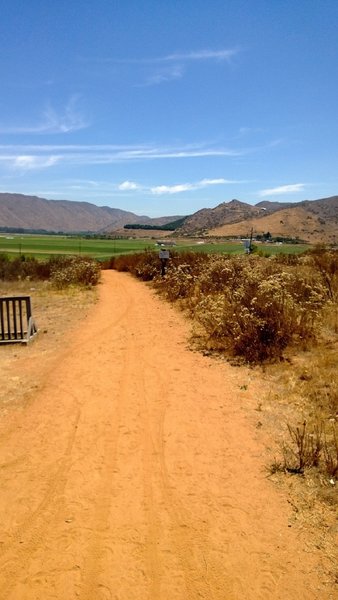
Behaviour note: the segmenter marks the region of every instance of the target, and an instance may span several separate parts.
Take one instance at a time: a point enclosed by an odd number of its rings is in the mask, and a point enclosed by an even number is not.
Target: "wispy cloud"
[[[140,84],[140,87],[152,86],[153,85],[158,85],[162,83],[180,79],[182,78],[185,72],[185,69],[183,65],[172,65],[165,67],[160,68],[162,69],[157,70],[149,76],[148,76],[144,84]]]
[[[260,191],[259,194],[262,197],[290,194],[294,193],[303,192],[306,185],[306,184],[302,183],[299,183],[295,184],[291,184],[265,189]]]
[[[61,159],[61,157],[55,155],[51,156],[39,156],[29,154],[31,155],[19,155],[15,156],[7,155],[0,155],[0,161],[8,164],[10,168],[15,170],[24,172],[32,170],[45,169],[56,165]]]
[[[156,67],[156,71],[147,78],[145,85],[149,86],[156,85],[182,78],[187,71],[189,64],[205,61],[214,62],[229,62],[237,53],[239,49],[226,49],[214,50],[206,49],[204,50],[170,54],[162,57],[158,57],[153,60],[154,61],[148,60],[146,64],[151,64],[153,62],[154,68]],[[170,68],[167,67],[168,63],[170,64]]]
[[[78,100],[78,96],[72,96],[65,107],[60,111],[56,110],[52,105],[47,105],[37,122],[29,125],[20,125],[4,126],[0,124],[0,133],[7,134],[50,134],[67,133],[85,128],[89,125],[77,107]]]
[[[240,51],[237,47],[232,49],[228,49],[212,50],[208,49],[204,50],[188,52],[184,53],[175,53],[164,57],[159,60],[168,61],[198,61],[209,60],[224,61],[228,61]]]
[[[138,58],[113,58],[95,59],[95,62],[110,64],[151,64],[171,62],[180,62],[182,63],[194,61],[203,61],[207,60],[212,61],[225,61],[227,62],[239,52],[239,48],[223,49],[214,50],[210,49],[204,49],[195,51],[179,52],[174,53],[162,56]]]
[[[281,144],[284,140],[276,139],[257,146],[237,147],[226,147],[210,143],[204,142],[179,146],[159,146],[146,143],[137,145],[109,144],[88,144],[84,145],[72,144],[0,144],[0,158],[2,152],[17,154],[58,153],[64,160],[77,161],[89,163],[93,161],[114,162],[140,160],[150,160],[172,158],[193,158],[213,156],[226,157],[240,157],[270,149]]]
[[[244,126],[239,128],[239,136],[243,137],[244,136],[254,135],[264,133],[265,130],[263,128],[257,127],[248,127]]]
[[[108,164],[174,159],[182,159],[212,157],[235,157],[243,155],[245,151],[193,144],[180,146],[162,146],[140,145],[131,146],[115,145],[0,145],[0,161],[12,168],[26,170],[29,166],[38,168],[49,167],[59,164],[64,164],[69,166],[84,165],[103,165]]]
[[[106,58],[84,59],[89,63],[93,63],[104,68],[106,74],[107,67],[112,66],[116,69],[119,65],[139,69],[138,76],[142,77],[142,83],[133,83],[137,87],[143,87],[162,84],[163,83],[181,79],[186,73],[192,63],[210,62],[219,63],[230,63],[233,58],[240,52],[239,48],[230,48],[212,49],[205,49],[171,53],[163,56],[145,57]]]
[[[154,195],[174,194],[201,189],[207,187],[217,185],[223,185],[231,183],[236,183],[236,181],[221,178],[217,179],[204,179],[194,183],[188,183],[172,185],[164,185],[156,186],[149,189]]]

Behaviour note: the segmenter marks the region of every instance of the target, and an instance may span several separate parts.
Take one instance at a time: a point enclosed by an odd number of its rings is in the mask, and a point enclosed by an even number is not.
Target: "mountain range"
[[[49,200],[35,196],[9,193],[0,193],[0,228],[21,228],[29,230],[40,230],[69,233],[83,232],[102,233],[123,229],[124,225],[137,223],[144,224],[162,225],[179,218],[174,216],[152,219],[146,216],[142,216],[120,209],[106,206],[100,207],[88,202],[84,202],[61,200]]]
[[[295,203],[285,203],[266,200],[253,205],[235,199],[220,204],[214,208],[202,209],[184,218],[180,216],[166,216],[155,219],[119,209],[106,206],[100,207],[87,202],[60,200],[51,200],[22,194],[0,193],[0,230],[15,230],[13,229],[71,233],[89,232],[94,233],[124,233],[130,235],[130,231],[124,229],[125,225],[163,226],[179,220],[180,226],[173,235],[188,236],[248,236],[252,230],[254,235],[269,232],[273,237],[296,238],[312,243],[338,243],[338,196],[310,201],[306,200]],[[137,235],[135,228],[132,234]]]

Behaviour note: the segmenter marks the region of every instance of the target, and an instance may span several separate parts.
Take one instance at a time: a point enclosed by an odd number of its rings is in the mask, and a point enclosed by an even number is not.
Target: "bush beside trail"
[[[101,267],[95,260],[89,257],[66,257],[59,261],[55,261],[51,267],[50,281],[57,289],[62,289],[71,285],[80,285],[88,287],[97,285],[100,279],[101,273]]]
[[[292,424],[288,423],[280,456],[268,468],[269,476],[280,471],[307,475],[312,489],[324,486],[320,496],[328,502],[334,502],[326,486],[334,486],[338,475],[338,437],[337,432],[338,410],[338,394],[336,377],[338,320],[338,252],[317,248],[301,255],[278,255],[269,258],[257,255],[244,256],[184,254],[172,253],[165,276],[161,278],[158,255],[154,252],[114,259],[112,266],[118,270],[128,271],[152,284],[168,301],[178,303],[193,319],[200,349],[221,353],[229,357],[233,356],[252,364],[272,363],[268,373],[279,373],[278,384],[290,402],[302,407]]]
[[[0,254],[0,280],[7,281],[30,280],[49,280],[54,287],[58,289],[62,289],[74,285],[89,287],[97,285],[100,279],[101,273],[101,268],[99,263],[90,257],[82,256],[56,256],[44,261],[39,261],[32,257],[26,257],[23,255],[14,259],[9,258],[7,254]]]
[[[338,328],[338,256],[336,251],[318,248],[301,255],[293,256],[291,261],[287,254],[268,258],[256,255],[244,256],[217,255],[191,252],[179,253],[172,250],[164,278],[160,274],[160,262],[157,253],[150,250],[135,254],[113,257],[102,265],[90,257],[80,256],[55,256],[44,262],[23,256],[11,260],[6,254],[0,254],[0,280],[48,280],[58,290],[74,285],[89,287],[96,286],[100,279],[101,267],[130,272],[144,281],[151,281],[158,291],[171,302],[178,302],[190,315],[198,327],[201,344],[209,350],[221,351],[233,356],[242,357],[246,362],[257,363],[281,359],[285,350],[289,347],[307,348],[316,337],[325,319],[329,316],[337,334]]]
[[[110,266],[118,270],[128,271],[145,281],[152,281],[157,290],[171,302],[179,302],[199,326],[203,345],[209,349],[225,351],[229,354],[242,357],[248,362],[257,363],[282,358],[284,350],[290,346],[304,349],[314,340],[323,321],[325,308],[332,308],[338,297],[338,257],[336,252],[320,249],[295,257],[290,261],[287,255],[268,258],[255,255],[246,256],[213,255],[172,252],[165,277],[160,276],[159,259],[155,252],[146,252],[130,256],[117,257]]]

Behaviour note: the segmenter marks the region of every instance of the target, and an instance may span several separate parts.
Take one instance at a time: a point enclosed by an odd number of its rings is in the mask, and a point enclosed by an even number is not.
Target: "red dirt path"
[[[290,526],[291,505],[266,477],[264,449],[242,403],[261,397],[260,383],[245,368],[237,369],[190,351],[187,347],[188,327],[183,317],[155,296],[151,290],[126,274],[105,271],[97,302],[49,367],[38,390],[32,391],[30,401],[3,419],[0,431],[0,600],[215,600],[327,600],[332,597],[321,578],[320,552],[308,551],[302,532]],[[243,383],[247,386],[247,397],[243,392]]]

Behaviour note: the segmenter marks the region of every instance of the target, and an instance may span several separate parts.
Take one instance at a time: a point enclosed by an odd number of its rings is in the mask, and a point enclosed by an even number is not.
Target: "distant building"
[[[175,241],[157,240],[156,244],[160,246],[167,246],[171,247],[176,246],[176,242]]]

